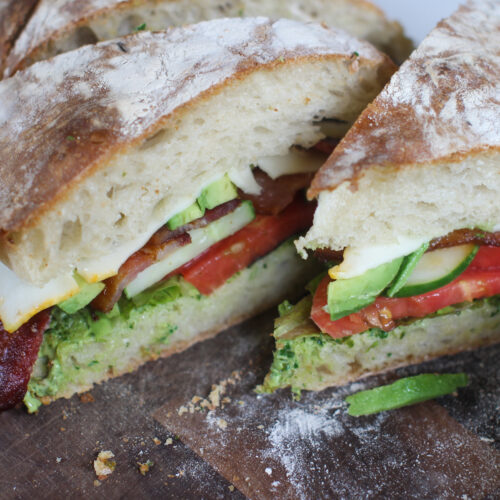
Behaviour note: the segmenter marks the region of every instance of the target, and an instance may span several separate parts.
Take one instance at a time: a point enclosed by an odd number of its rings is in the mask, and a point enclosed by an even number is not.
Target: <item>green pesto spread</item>
[[[130,334],[137,322],[150,313],[159,305],[171,303],[183,296],[201,300],[202,296],[195,287],[178,276],[142,293],[130,300],[123,296],[110,313],[106,314],[90,310],[86,307],[73,314],[68,314],[58,308],[52,309],[50,326],[45,334],[24,401],[29,411],[36,411],[41,404],[39,398],[56,395],[69,380],[77,383],[81,378],[83,383],[88,371],[93,370],[100,372],[108,369],[112,371],[118,357],[126,350],[133,347],[134,337]],[[170,336],[178,329],[175,324],[161,324],[151,340],[150,344],[162,346],[168,343]]]
[[[313,298],[309,295],[292,308],[288,304],[280,309],[285,314],[276,320],[274,333],[276,348],[272,365],[263,385],[257,388],[257,392],[271,392],[280,388],[290,387],[295,395],[299,398],[301,390],[319,390],[329,386],[342,385],[347,381],[356,379],[371,372],[383,370],[385,365],[408,364],[408,358],[418,360],[426,356],[438,355],[459,350],[461,345],[470,345],[471,339],[486,343],[500,340],[500,296],[445,308],[426,318],[409,321],[388,332],[374,328],[362,333],[339,339],[334,339],[328,335],[321,333],[309,317]]]

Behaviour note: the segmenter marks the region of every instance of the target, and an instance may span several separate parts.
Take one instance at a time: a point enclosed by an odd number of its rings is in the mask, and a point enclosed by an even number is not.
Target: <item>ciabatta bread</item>
[[[223,17],[244,17],[265,16],[275,19],[286,18],[302,21],[314,21],[323,22],[330,26],[341,28],[356,36],[367,40],[399,62],[407,57],[412,48],[411,42],[405,38],[399,24],[387,20],[382,11],[366,0],[309,0],[305,2],[298,0],[232,0],[223,2],[212,0],[40,0],[33,16],[18,40],[9,57],[6,76],[36,61],[49,58],[55,55],[88,44],[130,34],[139,27],[154,31],[163,30],[170,26],[178,26]]]
[[[397,244],[402,241],[424,242],[462,228],[481,228],[489,231],[500,230],[500,4],[492,0],[471,0],[453,15],[438,25],[393,77],[390,83],[361,116],[316,176],[309,192],[310,197],[320,196],[312,230],[299,243],[299,249],[325,247],[339,250],[349,247]]]
[[[5,264],[26,281],[39,285],[101,257],[116,255],[116,249],[135,240],[138,249],[174,214],[190,205],[205,186],[226,173],[243,174],[262,157],[287,154],[291,145],[311,146],[323,137],[317,122],[326,117],[352,121],[379,91],[395,68],[391,61],[367,43],[319,25],[260,18],[218,20],[162,33],[141,32],[125,38],[85,47],[36,64],[0,83],[0,189],[0,255]]]
[[[5,61],[18,35],[24,26],[37,0],[0,0],[0,75],[3,75]]]

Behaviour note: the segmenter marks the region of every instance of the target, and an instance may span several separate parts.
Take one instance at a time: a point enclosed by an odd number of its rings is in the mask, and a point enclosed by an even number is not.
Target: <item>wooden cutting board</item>
[[[77,397],[52,404],[33,417],[18,409],[0,415],[0,498],[61,498],[65,497],[144,498],[382,498],[500,498],[500,347],[494,347],[398,371],[398,376],[422,372],[466,371],[471,377],[471,385],[454,396],[400,410],[357,419],[347,416],[344,397],[351,392],[392,380],[395,374],[370,379],[347,387],[303,395],[301,401],[294,401],[287,390],[271,396],[259,396],[252,390],[262,379],[270,363],[272,318],[272,311],[168,359],[149,364],[137,372],[96,387],[83,402]],[[114,452],[117,470],[104,481],[97,481],[92,462],[102,449]],[[140,473],[138,463],[154,462],[145,476]]]

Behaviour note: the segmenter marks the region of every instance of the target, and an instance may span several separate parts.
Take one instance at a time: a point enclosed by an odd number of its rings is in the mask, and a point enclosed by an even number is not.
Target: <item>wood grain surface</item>
[[[243,498],[498,498],[500,494],[500,347],[485,349],[399,371],[397,375],[421,372],[466,371],[471,377],[471,385],[454,396],[401,410],[357,419],[347,416],[344,397],[362,387],[370,387],[397,377],[393,373],[339,389],[330,389],[317,394],[304,394],[300,401],[294,401],[287,390],[271,396],[259,396],[252,390],[262,379],[270,363],[272,311],[168,359],[150,363],[138,371],[94,388],[87,403],[76,397],[42,408],[38,415],[29,416],[22,409],[0,414],[0,498],[10,498]],[[101,450],[113,450],[117,464],[116,472],[98,483],[92,463]],[[140,475],[138,463],[154,462],[147,475]],[[205,407],[216,401],[213,385],[219,386],[219,404]]]

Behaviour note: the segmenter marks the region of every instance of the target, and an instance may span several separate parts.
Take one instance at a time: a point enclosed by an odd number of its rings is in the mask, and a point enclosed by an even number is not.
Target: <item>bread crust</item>
[[[208,22],[184,28],[175,28],[163,33],[140,32],[122,39],[85,47],[37,64],[0,83],[0,101],[7,103],[0,113],[0,231],[7,245],[9,232],[32,226],[44,212],[51,209],[85,178],[106,165],[111,159],[140,143],[193,106],[254,71],[315,60],[340,59],[354,72],[362,65],[380,67],[381,78],[393,72],[394,66],[387,57],[378,52],[369,44],[350,37],[343,33],[316,25],[284,20],[272,22],[264,18],[252,19],[228,19]],[[179,62],[172,54],[177,50],[189,49],[190,57]]]
[[[370,168],[382,168],[389,172],[418,165],[460,161],[477,154],[500,152],[500,51],[500,4],[492,0],[470,0],[467,5],[460,7],[457,12],[436,27],[394,76],[384,90],[363,113],[314,179],[308,194],[311,199],[318,196],[321,191],[331,191],[346,180],[356,189],[356,181]]]
[[[81,27],[86,26],[96,19],[141,6],[155,5],[168,2],[173,3],[177,0],[58,0],[57,6],[53,0],[39,0],[36,10],[18,41],[9,55],[5,70],[5,76],[11,75],[43,57],[43,54],[51,44]],[[383,11],[368,0],[348,0],[349,8],[359,10],[359,12],[368,11],[379,18],[380,23],[386,23],[386,29],[392,32],[391,42],[383,47],[396,59],[404,59],[411,50],[411,42],[404,37],[401,27],[396,23],[392,23],[387,20]],[[346,3],[346,0],[329,0],[333,5]],[[245,11],[245,2],[239,1],[237,5],[241,5],[241,10]],[[222,15],[226,7],[221,7]]]
[[[38,0],[2,0],[0,3],[0,75],[3,74],[5,61],[18,35],[25,25],[33,8]]]

